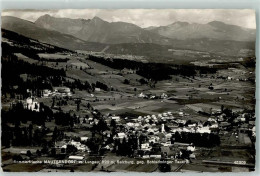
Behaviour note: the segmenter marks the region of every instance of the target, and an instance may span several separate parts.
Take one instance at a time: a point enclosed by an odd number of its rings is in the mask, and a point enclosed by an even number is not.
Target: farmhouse
[[[111,119],[116,121],[119,122],[120,121],[120,117],[118,116],[112,116]]]
[[[80,140],[82,141],[86,141],[90,138],[88,137],[80,137]]]
[[[124,133],[117,133],[115,137],[113,138],[116,139],[122,139],[128,136]]]
[[[47,96],[51,95],[51,90],[45,89],[43,91],[43,97],[49,97]]]
[[[56,87],[54,88],[55,92],[64,93],[70,93],[70,88],[66,87]]]

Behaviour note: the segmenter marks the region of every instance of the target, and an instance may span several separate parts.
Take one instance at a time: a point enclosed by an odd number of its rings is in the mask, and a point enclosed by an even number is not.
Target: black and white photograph
[[[256,155],[256,117],[256,73],[256,18],[254,9],[6,9],[1,12],[1,47],[2,51],[1,62],[1,167],[4,172],[137,172],[149,173],[154,172],[250,172],[255,171]]]

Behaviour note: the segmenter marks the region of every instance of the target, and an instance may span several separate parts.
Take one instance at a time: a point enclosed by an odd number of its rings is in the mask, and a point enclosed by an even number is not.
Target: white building
[[[83,160],[84,158],[84,156],[69,156],[69,159],[72,160]]]
[[[209,127],[201,127],[203,128],[198,128],[197,131],[199,133],[211,133],[211,129],[210,131]]]
[[[32,98],[30,97],[26,99],[26,109],[27,109],[38,112],[40,111],[40,104],[34,99],[36,98]]]
[[[88,139],[88,137],[80,137],[80,140],[83,141],[87,141]]]
[[[195,146],[191,146],[191,145],[187,147],[187,150],[193,152],[195,151]]]
[[[120,121],[120,117],[118,116],[112,116],[111,119],[117,121],[117,122]]]

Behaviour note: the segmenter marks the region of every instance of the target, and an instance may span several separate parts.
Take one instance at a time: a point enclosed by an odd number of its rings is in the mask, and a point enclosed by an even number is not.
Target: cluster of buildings
[[[178,132],[179,134],[183,132],[190,133],[209,134],[213,133],[218,135],[226,132],[230,132],[230,128],[238,136],[239,133],[247,134],[251,133],[254,138],[256,134],[255,125],[255,116],[249,113],[242,113],[239,115],[231,122],[229,117],[223,112],[219,112],[209,117],[205,122],[190,120],[186,120],[188,115],[181,111],[179,112],[167,112],[156,114],[134,117],[122,117],[108,114],[104,119],[108,126],[110,126],[112,120],[116,122],[116,126],[119,127],[114,134],[109,130],[104,131],[104,146],[101,148],[111,151],[115,148],[115,140],[123,141],[124,139],[128,140],[129,137],[134,135],[137,136],[138,142],[138,151],[142,151],[143,155],[136,154],[135,157],[150,158],[159,158],[163,157],[174,158],[180,158],[183,154],[184,151],[188,152],[190,159],[196,159],[196,151],[195,146],[191,143],[172,142],[172,136]],[[68,145],[71,145],[77,148],[78,153],[87,153],[91,152],[86,143],[91,138],[83,136],[78,141],[70,140],[63,140],[55,143],[55,150],[66,150]],[[40,110],[40,106],[36,98],[28,97],[24,106],[28,109],[39,112]],[[64,94],[68,95],[70,93],[70,89],[65,87],[57,87],[53,92],[57,94]],[[99,120],[91,116],[86,121],[91,125],[98,124]],[[243,135],[243,140],[250,144],[251,141],[248,135]],[[139,139],[140,135],[145,136],[145,140],[140,141]],[[106,143],[111,136],[114,140],[110,143]],[[159,151],[154,149],[156,143]],[[233,125],[236,124],[236,129]]]
[[[57,153],[60,150],[61,153],[62,148],[65,152],[68,146],[69,145],[73,146],[78,149],[77,150],[77,151],[82,152],[90,152],[89,148],[84,144],[81,142],[86,141],[86,139],[83,139],[83,141],[66,140],[62,140],[62,141],[55,142],[55,148]]]
[[[65,87],[54,87],[54,90],[53,91],[46,89],[43,90],[43,97],[59,96],[72,96],[70,89],[71,88]]]
[[[126,118],[122,118],[119,116],[109,116],[107,121],[111,120],[115,120],[119,126],[124,126],[124,128],[119,129],[113,138],[114,139],[119,139],[121,140],[126,139],[133,134],[137,134],[137,136],[144,135],[146,136],[146,140],[142,142],[138,141],[139,145],[140,146],[138,150],[144,152],[143,158],[149,157],[152,158],[161,158],[161,153],[166,153],[166,156],[176,158],[177,156],[181,156],[182,150],[190,151],[190,157],[195,159],[195,146],[191,143],[180,143],[171,141],[172,135],[177,132],[182,133],[180,132],[201,133],[211,133],[215,130],[211,130],[218,128],[217,122],[211,123],[211,125],[205,126],[201,123],[190,123],[181,118],[184,116],[183,112],[179,112],[178,115],[180,117],[174,117],[172,112],[165,112],[157,115],[138,116],[140,117],[130,119]],[[159,144],[160,148],[160,152],[154,152],[153,150],[154,144]],[[213,122],[213,119],[209,119],[209,121]]]
[[[138,93],[138,98],[154,99],[158,98],[163,99],[168,98],[168,95],[165,93],[163,93],[160,95],[159,96],[150,94],[146,94],[142,92],[139,94]]]
[[[32,96],[33,97],[29,97],[25,100],[19,100],[17,103],[17,100],[15,103],[15,101],[10,103],[10,107],[14,107],[12,106],[17,105],[18,102],[20,103],[22,103],[24,109],[27,109],[32,111],[39,112],[40,110],[40,102],[39,104],[38,99]]]
[[[113,139],[120,139],[121,141],[125,138],[126,139],[133,134],[141,135],[145,135],[147,139],[145,142],[140,143],[140,148],[137,150],[141,150],[146,154],[141,157],[147,157],[151,155],[154,155],[153,150],[154,144],[160,144],[160,149],[163,154],[166,150],[167,155],[172,157],[181,156],[181,151],[185,150],[190,152],[190,158],[195,158],[195,146],[191,143],[180,143],[171,141],[172,136],[178,131],[179,134],[183,132],[205,134],[203,133],[211,134],[211,133],[219,135],[222,132],[228,131],[232,125],[228,121],[229,117],[226,117],[224,113],[217,115],[209,117],[207,121],[203,122],[198,122],[187,120],[182,117],[186,115],[182,112],[178,112],[178,117],[174,116],[171,112],[166,112],[156,115],[140,116],[136,118],[122,118],[119,116],[109,116],[107,121],[114,119],[117,123],[117,125],[124,126],[123,130],[119,129]],[[242,133],[248,133],[248,131],[251,131],[253,137],[255,134],[255,128],[254,121],[251,116],[248,121],[246,113],[239,115],[233,122],[243,124],[238,128],[234,128],[233,131],[237,131],[236,135],[237,134]]]

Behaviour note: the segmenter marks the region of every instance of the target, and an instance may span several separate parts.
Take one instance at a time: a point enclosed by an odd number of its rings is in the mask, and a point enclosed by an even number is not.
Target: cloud
[[[245,9],[242,10],[238,9],[113,9],[61,9],[59,10],[5,10],[2,12],[2,16],[15,16],[27,20],[34,22],[38,18],[44,14],[48,14],[55,17],[64,18],[71,18],[75,19],[79,18],[86,19],[90,19],[97,16],[109,22],[114,22],[121,21],[135,24],[141,27],[158,26],[162,26],[167,25],[173,23],[177,21],[183,21],[191,23],[199,23],[204,24],[215,20],[225,22],[223,23],[238,25],[243,27],[252,28],[256,28],[255,14],[255,10]]]

